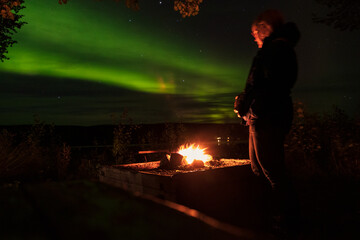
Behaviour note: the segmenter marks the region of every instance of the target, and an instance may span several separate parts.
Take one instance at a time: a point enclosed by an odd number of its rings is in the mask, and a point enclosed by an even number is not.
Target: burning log
[[[170,167],[171,169],[175,169],[180,166],[186,164],[186,162],[183,155],[182,155],[178,153],[172,153],[170,157],[169,163],[170,161]]]
[[[163,156],[160,161],[160,165],[159,168],[162,169],[169,169],[170,167],[170,158],[169,156],[171,155],[166,154],[166,156]]]
[[[205,166],[204,162],[200,160],[194,160],[191,164],[192,167],[195,168],[201,168]]]
[[[163,157],[160,161],[160,169],[175,169],[183,165],[186,165],[186,162],[184,158],[181,154],[177,153],[172,153],[170,154],[166,154],[166,157]]]

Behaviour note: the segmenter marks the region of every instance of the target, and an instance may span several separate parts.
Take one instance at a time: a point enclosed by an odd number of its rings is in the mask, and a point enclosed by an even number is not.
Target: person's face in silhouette
[[[260,38],[259,35],[259,33],[256,27],[253,24],[252,29],[252,36],[254,37],[254,41],[257,43],[258,47],[258,48],[262,48],[263,42]]]
[[[264,39],[269,36],[272,32],[272,27],[266,23],[264,22],[260,22],[260,23],[252,25],[252,36],[254,37],[254,41],[257,43],[258,47],[258,48],[262,48]]]

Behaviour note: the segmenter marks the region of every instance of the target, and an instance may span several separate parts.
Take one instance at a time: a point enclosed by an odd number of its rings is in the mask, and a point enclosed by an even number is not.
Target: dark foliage
[[[328,7],[329,11],[325,16],[320,16],[314,15],[313,20],[318,23],[322,23],[343,31],[346,30],[360,30],[360,0],[316,0],[319,4],[324,5]]]
[[[59,137],[54,134],[54,126],[52,125],[46,124],[38,119],[35,119],[35,123],[26,130],[19,132],[14,132],[5,128],[0,131],[0,180],[16,180],[27,181],[51,179],[61,179],[65,178],[70,159],[70,148],[67,144],[63,143]]]
[[[183,18],[188,17],[194,16],[198,14],[200,9],[199,10],[199,5],[204,1],[202,0],[175,0],[174,3],[174,10],[179,12],[182,16]]]
[[[115,159],[116,164],[118,164],[130,162],[134,162],[135,160],[135,155],[133,151],[130,151],[130,147],[133,142],[133,138],[134,132],[138,127],[139,126],[133,124],[132,125],[133,121],[132,119],[128,117],[128,113],[127,110],[124,110],[119,120],[113,119],[118,123],[113,132],[113,156]]]
[[[174,10],[179,12],[182,16],[183,18],[188,17],[194,16],[198,14],[200,9],[199,6],[203,1],[204,0],[174,0]],[[130,9],[137,11],[140,7],[139,6],[139,1],[137,0],[123,0],[126,6]],[[59,0],[58,3],[61,4],[67,4],[68,0]],[[123,1],[121,0],[114,0],[112,1],[118,2]],[[103,0],[99,0],[97,1],[101,1]]]
[[[8,52],[8,48],[12,46],[18,42],[13,39],[13,34],[17,32],[26,22],[20,20],[24,17],[18,13],[25,8],[23,0],[0,0],[0,8],[1,12],[0,17],[0,59],[2,62],[7,59],[10,59],[6,55]]]
[[[310,114],[305,111],[303,104],[299,103],[295,107],[295,117],[293,127],[287,139],[285,147],[287,154],[287,160],[290,167],[296,175],[307,176],[324,176],[329,177],[359,179],[360,166],[358,162],[360,155],[360,119],[354,118],[349,118],[344,111],[336,107],[331,113],[321,115],[317,114]]]

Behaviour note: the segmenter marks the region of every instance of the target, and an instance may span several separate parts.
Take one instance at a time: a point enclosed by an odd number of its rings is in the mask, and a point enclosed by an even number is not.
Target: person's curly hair
[[[263,39],[269,35],[274,31],[275,31],[283,25],[285,21],[283,16],[281,12],[277,10],[274,9],[270,9],[265,11],[258,15],[256,19],[254,20],[252,24],[252,28],[255,28],[258,33],[260,38]]]

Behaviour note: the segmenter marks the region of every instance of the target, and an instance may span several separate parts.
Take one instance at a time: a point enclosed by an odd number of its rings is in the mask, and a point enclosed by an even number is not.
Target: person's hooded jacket
[[[282,27],[275,31],[268,37],[264,39],[263,45],[254,58],[244,91],[239,95],[235,104],[235,108],[240,116],[247,116],[248,120],[248,124],[260,124],[264,123],[284,125],[287,129],[291,124],[293,113],[292,101],[290,96],[291,90],[296,82],[298,69],[297,64],[297,60],[294,48],[300,38],[300,34],[297,27],[294,23],[285,23]]]

